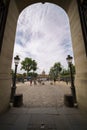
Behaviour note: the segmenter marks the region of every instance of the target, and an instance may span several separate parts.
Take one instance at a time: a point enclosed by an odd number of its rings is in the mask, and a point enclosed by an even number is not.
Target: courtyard
[[[29,82],[24,82],[26,83],[17,83],[17,87],[16,92],[18,94],[22,93],[23,95],[23,106],[18,108],[16,107],[11,107],[7,112],[0,116],[0,130],[42,130],[40,129],[47,130],[87,130],[87,113],[82,111],[78,108],[70,108],[65,106],[64,103],[64,94],[69,94],[70,92],[70,84],[68,85],[64,82],[57,82],[55,83],[45,82],[41,84],[37,83],[37,85],[32,84],[32,86],[31,87]]]
[[[19,94],[23,94],[23,107],[57,107],[55,108],[62,107],[64,104],[64,96],[65,94],[69,94],[71,93],[70,84],[67,85],[66,82],[60,81],[56,81],[55,83],[50,81],[45,81],[41,83],[36,82],[38,83],[35,86],[33,82],[31,86],[29,80],[28,82],[20,83],[17,84],[17,86],[16,93]]]

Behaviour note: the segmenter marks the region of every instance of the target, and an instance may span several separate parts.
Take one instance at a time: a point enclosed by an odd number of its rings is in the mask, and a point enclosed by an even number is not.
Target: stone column
[[[11,0],[9,7],[9,8],[6,24],[4,34],[2,48],[0,58],[0,113],[6,109],[7,109],[7,108],[9,105],[10,98],[11,88],[12,77],[11,76],[11,66],[13,53],[14,43],[16,29],[18,16],[19,14],[15,3],[14,0]]]
[[[70,5],[69,8],[68,13],[70,21],[70,27],[71,31],[72,43],[74,55],[75,62],[76,72],[75,83],[76,89],[77,99],[79,107],[80,108],[84,109],[82,110],[87,110],[87,58],[86,54],[84,41],[82,31],[80,19],[79,15],[78,8],[76,0],[73,0]]]

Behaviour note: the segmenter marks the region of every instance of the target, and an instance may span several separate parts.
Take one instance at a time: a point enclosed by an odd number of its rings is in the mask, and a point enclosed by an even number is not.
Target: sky
[[[50,68],[54,65],[55,62],[61,62],[65,69],[67,66],[66,58],[68,54],[69,55],[73,56],[72,46],[70,30],[69,21],[68,17],[64,10],[60,7],[54,4],[49,3],[41,4],[43,3],[38,3],[30,6],[29,6],[23,10],[19,16],[17,24],[16,34],[15,41],[13,57],[14,57],[19,54],[20,60],[21,58],[20,63],[18,66],[18,73],[23,73],[24,71],[25,70],[20,70],[21,66],[21,61],[22,61],[27,57],[31,58],[37,62],[38,70],[37,68],[37,73],[42,73],[43,69],[46,73],[49,73]],[[12,69],[14,69],[14,60],[12,63]]]

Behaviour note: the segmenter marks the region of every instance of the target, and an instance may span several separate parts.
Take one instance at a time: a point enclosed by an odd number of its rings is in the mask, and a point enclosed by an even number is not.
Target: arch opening
[[[87,60],[84,43],[81,26],[79,14],[78,10],[77,1],[75,0],[69,1],[71,0],[65,0],[67,1],[62,0],[54,1],[55,2],[54,3],[58,5],[65,9],[68,14],[70,22],[71,33],[73,50],[74,50],[74,56],[76,69],[75,84],[77,92],[77,97],[80,108],[83,108],[83,110],[87,110],[87,105],[86,101],[87,97],[86,92],[87,94],[87,85],[86,87],[87,81]],[[11,66],[13,50],[15,33],[17,23],[16,23],[20,12],[26,7],[29,5],[39,1],[33,0],[35,1],[32,2],[31,0],[27,1],[24,1],[24,0],[20,2],[16,0],[15,1],[11,0],[10,2],[8,14],[5,28],[2,47],[0,58],[0,77],[1,86],[0,91],[1,89],[0,97],[1,97],[0,99],[4,99],[2,100],[4,101],[0,100],[0,104],[2,104],[0,108],[0,112],[4,111],[8,106],[9,105],[11,82],[11,76],[10,74],[11,70]],[[53,1],[51,0],[48,1],[52,3],[53,3]],[[3,98],[3,95],[7,96],[5,97],[7,98]],[[42,1],[40,1],[40,2],[44,2]],[[74,10],[73,8],[74,6]],[[10,38],[9,36],[10,34]]]
[[[46,3],[44,4],[40,3],[36,3],[24,9],[19,16],[17,27],[16,37],[15,41],[15,45],[13,59],[15,55],[19,55],[22,62],[26,57],[28,57],[34,59],[37,63],[39,69],[37,71],[38,74],[41,79],[41,74],[44,68],[44,71],[45,69],[47,75],[45,76],[48,76],[50,69],[55,63],[59,62],[65,67],[62,69],[67,68],[68,64],[67,66],[66,58],[68,54],[73,55],[71,41],[71,37],[69,24],[69,20],[67,15],[64,10],[60,7],[54,4],[50,3]],[[20,71],[21,65],[19,65],[18,70],[19,73],[22,73],[26,71]],[[36,106],[38,104],[31,103],[33,100],[31,99],[30,103],[32,104]],[[46,85],[50,85],[51,80],[48,84],[47,82]],[[35,98],[33,93],[31,96],[31,97]],[[49,105],[50,106],[49,102],[45,105]],[[49,96],[45,95],[44,98]],[[28,104],[24,105],[26,106],[30,105]],[[37,94],[37,98],[38,96],[40,94]],[[63,100],[64,95],[61,96],[63,96],[62,98]],[[35,102],[40,102],[39,100]],[[13,66],[14,68],[14,64],[13,62]],[[34,90],[37,91],[38,93],[38,90]],[[30,108],[32,106],[31,104]]]

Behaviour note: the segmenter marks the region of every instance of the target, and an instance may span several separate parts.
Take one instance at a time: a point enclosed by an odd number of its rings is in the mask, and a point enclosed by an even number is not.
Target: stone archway
[[[11,90],[11,72],[10,68],[11,68],[12,57],[13,55],[14,41],[16,29],[17,21],[19,14],[23,9],[31,4],[38,3],[36,2],[40,2],[44,3],[46,1],[44,0],[23,0],[20,2],[16,0],[10,0],[10,2],[8,14],[5,28],[2,47],[0,58],[0,112],[1,112],[8,108],[10,96]],[[59,1],[53,0],[49,0],[47,1],[58,5],[64,9],[67,13],[69,17],[70,21],[71,33],[73,50],[74,54],[75,63],[76,69],[75,86],[76,86],[77,100],[80,108],[82,108],[85,110],[87,109],[87,105],[86,101],[87,97],[87,90],[86,86],[87,82],[87,70],[86,68],[87,64],[87,60],[85,48],[82,32],[80,20],[77,3],[76,0],[65,0],[67,1],[61,0],[57,0]]]

